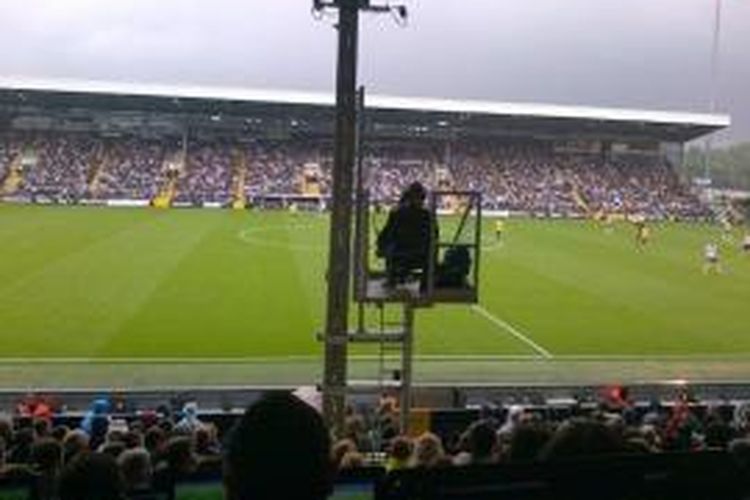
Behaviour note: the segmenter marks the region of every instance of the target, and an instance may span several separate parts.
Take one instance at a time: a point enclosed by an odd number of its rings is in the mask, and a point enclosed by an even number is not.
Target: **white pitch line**
[[[92,358],[80,357],[0,357],[0,370],[9,366],[22,364],[41,365],[69,365],[164,364],[186,364],[232,364],[318,362],[322,360],[322,355],[313,355],[213,357],[99,357]],[[564,354],[550,355],[555,362],[626,362],[715,361],[727,362],[734,361],[750,362],[750,352],[742,353],[722,354],[718,353],[708,354],[646,354],[642,355],[630,354]],[[415,361],[426,362],[456,362],[465,361],[469,362],[518,361],[539,361],[539,354],[425,354],[415,356]],[[377,355],[352,355],[348,358],[354,361],[377,361],[381,357]],[[396,355],[387,355],[386,359],[401,359]]]
[[[218,365],[222,364],[289,363],[320,362],[322,359],[322,355],[257,356],[217,357],[8,357],[4,358],[0,356],[0,370],[5,366],[22,364],[53,365],[104,365],[131,364],[176,365],[205,364]],[[528,354],[504,355],[440,354],[427,354],[425,355],[415,355],[414,359],[420,361],[534,361],[539,356]],[[377,355],[355,355],[348,356],[351,361],[378,361],[381,357]],[[386,355],[386,359],[400,359],[399,355]]]
[[[472,310],[476,312],[492,323],[506,331],[530,347],[546,359],[552,359],[554,355],[525,335],[513,326],[492,314],[485,308],[479,305],[472,306]]]

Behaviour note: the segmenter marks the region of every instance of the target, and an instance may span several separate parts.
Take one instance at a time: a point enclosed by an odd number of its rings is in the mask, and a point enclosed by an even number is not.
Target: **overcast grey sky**
[[[362,24],[360,54],[360,79],[372,93],[403,95],[707,111],[709,98],[709,67],[714,0],[404,0],[410,9],[409,26],[400,29],[389,16],[365,15]],[[222,85],[324,91],[331,91],[334,80],[335,33],[331,19],[314,20],[307,0],[0,0],[0,75]],[[729,136],[732,140],[750,140],[750,0],[724,0],[720,64],[719,111],[731,113],[734,124]]]

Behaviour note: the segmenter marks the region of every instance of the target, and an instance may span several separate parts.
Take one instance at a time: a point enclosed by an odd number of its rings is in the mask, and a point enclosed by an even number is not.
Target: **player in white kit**
[[[703,273],[706,274],[713,272],[720,275],[722,272],[721,266],[719,260],[719,249],[717,244],[713,242],[708,242],[704,248],[704,258]]]

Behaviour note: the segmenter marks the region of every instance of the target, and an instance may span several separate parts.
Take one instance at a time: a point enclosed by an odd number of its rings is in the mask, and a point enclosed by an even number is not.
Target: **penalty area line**
[[[490,313],[487,309],[480,305],[474,305],[471,309],[498,327],[509,333],[514,337],[530,347],[542,357],[546,359],[552,359],[553,355],[547,350],[535,342],[512,325]]]

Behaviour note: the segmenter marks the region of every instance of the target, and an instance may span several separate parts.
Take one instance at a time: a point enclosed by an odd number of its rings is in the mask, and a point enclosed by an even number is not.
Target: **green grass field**
[[[0,330],[3,358],[262,358],[317,357],[322,350],[313,337],[323,318],[327,217],[321,215],[200,210],[166,211],[69,207],[29,207],[0,205]],[[643,251],[635,250],[631,226],[617,225],[611,235],[590,222],[510,220],[504,244],[497,246],[488,221],[483,245],[481,307],[443,306],[417,312],[417,352],[419,356],[478,358],[496,356],[567,358],[571,357],[745,356],[750,360],[750,256],[741,254],[736,243],[722,242],[723,276],[702,274],[702,247],[709,238],[720,240],[717,228],[683,224],[654,225],[652,243]]]

